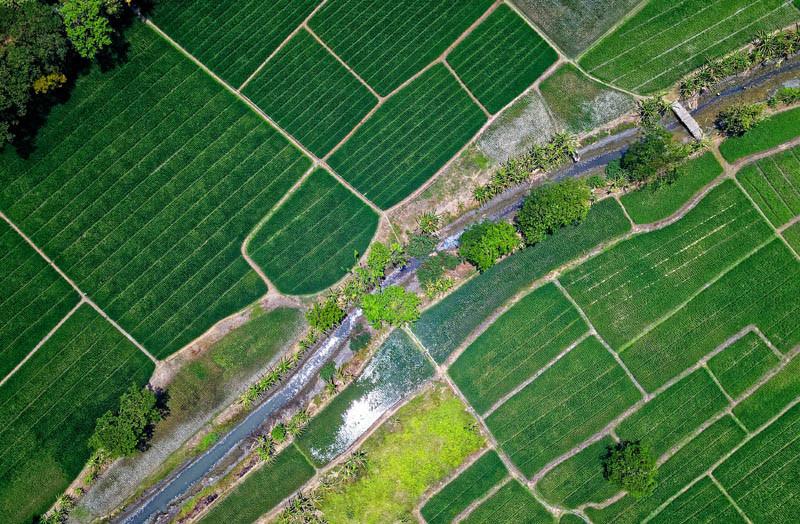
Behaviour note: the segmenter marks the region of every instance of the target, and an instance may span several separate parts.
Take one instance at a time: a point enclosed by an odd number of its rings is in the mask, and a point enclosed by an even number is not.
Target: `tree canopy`
[[[604,475],[606,479],[614,483],[626,491],[635,498],[639,499],[651,495],[656,486],[657,463],[649,448],[643,445],[638,441],[622,441],[608,448],[604,459]]]
[[[683,145],[676,142],[671,134],[663,128],[653,128],[648,131],[642,140],[633,144],[624,155],[621,160],[620,165],[627,175],[628,179],[633,182],[650,182],[662,177],[673,175],[676,167],[688,157],[690,149]]]
[[[108,411],[98,419],[94,433],[89,440],[89,445],[96,450],[106,453],[112,458],[130,455],[140,448],[146,441],[148,428],[161,419],[155,394],[150,389],[137,387],[133,383],[127,392],[120,397],[118,412]]]
[[[540,242],[549,234],[566,225],[579,223],[585,219],[590,208],[590,202],[591,192],[586,182],[579,180],[567,180],[560,183],[541,186],[533,190],[523,204],[522,208],[517,217],[517,222],[526,243],[530,245]]]
[[[465,259],[477,267],[480,271],[484,271],[493,265],[499,258],[512,252],[521,246],[521,241],[513,225],[506,222],[496,222],[486,221],[472,226],[463,233],[460,240],[459,254]]]
[[[378,293],[365,295],[362,300],[362,307],[365,317],[373,326],[378,327],[384,322],[397,327],[419,319],[419,313],[420,298],[415,294],[397,285],[392,285]]]

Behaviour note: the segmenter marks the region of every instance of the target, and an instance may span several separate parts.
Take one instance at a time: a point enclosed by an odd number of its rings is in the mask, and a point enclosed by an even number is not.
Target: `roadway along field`
[[[240,247],[246,235],[310,166],[310,161],[247,107],[142,23],[135,25],[126,33],[130,46],[128,62],[104,74],[97,69],[79,80],[68,103],[55,108],[38,137],[36,149],[28,159],[19,158],[10,147],[0,156],[0,208],[110,315],[157,357],[167,356],[205,331],[210,325],[259,298],[267,287],[241,256]]]
[[[547,69],[559,58],[555,50],[509,7],[503,4],[494,11],[447,56],[447,60],[467,87],[490,113],[496,113],[534,82]]]
[[[444,65],[436,65],[388,100],[331,156],[329,163],[334,170],[379,207],[386,209],[398,203],[434,175],[478,130],[487,119],[484,114],[461,87]]]
[[[377,0],[330,0],[313,16],[309,23],[310,28],[325,41],[335,53],[381,95],[386,95],[438,57],[473,23],[489,8],[493,0],[473,0],[466,2],[421,2],[417,0],[396,0],[392,2]]]
[[[95,420],[107,410],[116,408],[118,398],[131,384],[144,385],[154,370],[153,363],[89,305],[82,305],[31,358],[0,389],[0,522],[28,522],[34,515],[44,513],[82,469],[90,453],[86,442],[95,427]]]
[[[710,59],[722,56],[748,43],[761,31],[772,31],[788,25],[800,19],[800,11],[787,0],[681,0],[674,2],[651,0],[646,6],[609,35],[598,42],[580,58],[580,64],[589,73],[612,84],[640,93],[651,93],[668,88],[683,75],[702,66]]]
[[[156,24],[189,52],[235,88],[240,86],[281,43],[314,9],[320,0],[221,0],[214,2],[203,0],[171,0],[156,2],[152,17]]]
[[[793,149],[767,157],[745,167],[737,173],[736,178],[772,224],[776,228],[784,225],[800,214],[800,146]]]
[[[258,230],[248,244],[248,251],[278,289],[288,294],[305,294],[317,292],[330,286],[340,279],[353,263],[353,252],[361,254],[365,252],[376,230],[379,219],[375,211],[325,171],[318,168],[303,183]]]
[[[77,304],[79,297],[69,284],[4,221],[0,221],[0,288],[3,292],[0,302],[0,380],[8,374],[65,315]]]
[[[344,138],[347,134],[369,111],[379,101],[370,91],[305,30],[302,30],[285,45],[247,85],[243,92],[282,127],[316,155],[322,157]]]

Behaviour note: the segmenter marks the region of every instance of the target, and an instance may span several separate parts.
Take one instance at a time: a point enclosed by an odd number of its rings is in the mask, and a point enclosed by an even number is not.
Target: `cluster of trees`
[[[644,498],[652,494],[656,486],[657,462],[650,449],[639,441],[620,441],[607,449],[606,453],[603,458],[604,477],[626,491],[636,499]]]
[[[607,166],[605,171],[607,179],[615,183],[659,186],[663,184],[672,183],[679,175],[679,167],[687,160],[690,155],[706,145],[700,142],[693,142],[685,145],[676,140],[674,136],[662,127],[657,126],[645,130],[644,137],[630,147],[620,160],[610,162]]]
[[[721,132],[728,136],[739,136],[743,135],[758,124],[764,118],[765,104],[759,103],[745,104],[747,103],[740,103],[732,106],[720,112],[717,117],[715,124]]]
[[[55,101],[52,93],[69,82],[76,73],[82,59],[93,59],[111,45],[124,10],[131,0],[62,0],[57,2],[42,0],[5,0],[0,3],[0,148],[13,141],[18,134],[25,138],[39,123],[39,114]]]
[[[112,459],[133,454],[136,451],[144,448],[150,435],[152,426],[162,418],[162,411],[158,408],[156,395],[152,390],[131,385],[128,391],[120,397],[118,410],[116,412],[108,411],[97,420],[95,430],[88,443],[97,453]]]

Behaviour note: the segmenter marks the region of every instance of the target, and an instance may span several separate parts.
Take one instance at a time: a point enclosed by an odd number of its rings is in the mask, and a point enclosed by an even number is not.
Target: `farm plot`
[[[693,209],[679,221],[665,228],[639,235],[617,245],[566,274],[560,281],[583,309],[599,332],[614,348],[621,349],[650,324],[686,300],[709,281],[770,238],[771,231],[759,214],[733,182],[727,181],[713,190]]]
[[[531,476],[546,464],[602,428],[640,398],[639,392],[612,356],[595,337],[585,340],[486,418],[487,425],[509,457],[526,476]]]
[[[415,324],[413,330],[437,362],[441,363],[495,310],[533,281],[569,261],[586,253],[596,246],[629,231],[630,225],[615,199],[606,199],[592,206],[585,221],[580,225],[567,227],[536,245],[516,253],[464,284],[433,307],[427,310]]]
[[[246,524],[256,521],[258,517],[270,510],[299,488],[314,475],[315,471],[295,445],[291,444],[275,456],[272,462],[263,465],[249,475],[206,514],[200,521],[205,524]]]
[[[250,0],[246,1],[224,0],[213,2],[202,0],[171,0],[156,2],[152,18],[157,25],[189,52],[235,88],[239,87],[258,67],[313,10],[320,0]]]
[[[747,166],[738,172],[736,177],[773,226],[778,227],[785,225],[796,216],[800,215],[800,146],[791,150],[776,154]]]
[[[464,395],[479,413],[485,412],[498,400],[543,367],[582,335],[588,333],[588,328],[578,312],[554,284],[548,284],[527,296],[505,313],[471,344],[449,369],[449,373]]]
[[[243,92],[280,125],[317,156],[322,157],[344,138],[378,101],[370,91],[305,30],[302,30],[285,45],[247,85]]]
[[[359,377],[342,392],[312,420],[301,437],[297,440],[297,444],[315,465],[322,466],[345,451],[394,405],[416,389],[433,375],[433,368],[403,330],[396,330],[386,340]]]
[[[499,456],[493,449],[483,455],[448,484],[428,501],[421,509],[421,513],[428,524],[446,524],[451,522],[474,501],[481,498],[494,486],[508,475],[506,468]]]
[[[736,398],[743,393],[768,371],[779,363],[779,359],[756,333],[751,331],[709,360],[708,365],[709,369],[719,381],[723,388],[732,398]]]
[[[522,19],[507,5],[501,4],[447,56],[447,60],[467,87],[490,113],[496,113],[534,82],[546,70],[558,59],[558,55],[536,31]]]
[[[415,0],[399,0],[391,2],[372,0],[333,0],[327,2],[312,18],[309,23],[312,30],[322,38],[339,57],[347,63],[370,85],[382,95],[386,95],[437,58],[491,6],[493,0],[473,0],[466,2],[422,2]]]
[[[800,256],[800,221],[787,228],[782,232],[782,236],[795,252],[797,254]]]
[[[656,487],[652,495],[638,500],[629,495],[603,509],[587,508],[586,513],[594,523],[601,524],[612,522],[622,524],[628,523],[632,524],[641,522],[693,480],[701,476],[716,462],[743,440],[745,433],[730,416],[724,416],[685,445],[659,468]]]
[[[598,503],[615,495],[618,491],[617,486],[604,478],[603,458],[608,448],[614,444],[612,437],[606,437],[559,464],[544,476],[536,485],[538,492],[550,503],[569,508],[576,508],[584,503],[594,502]]]
[[[670,184],[647,187],[622,195],[621,202],[634,222],[638,224],[646,224],[653,223],[666,218],[676,212],[704,187],[722,174],[723,169],[712,153],[708,152],[699,157],[690,160],[679,168],[677,179]]]
[[[722,344],[729,338],[752,323],[782,352],[787,352],[800,341],[800,264],[783,243],[776,239],[745,260],[695,297],[679,310],[648,331],[619,355],[646,390],[653,390]]]
[[[761,122],[754,128],[741,137],[731,137],[721,143],[719,149],[724,158],[730,162],[734,162],[747,156],[768,150],[800,136],[800,106],[774,115]]]
[[[251,303],[266,292],[266,286],[241,256],[240,246],[247,234],[309,167],[310,161],[247,107],[142,23],[134,25],[127,33],[130,60],[106,75],[97,70],[79,80],[68,104],[56,107],[39,136],[35,153],[23,160],[8,147],[0,158],[0,207],[88,293],[103,309],[155,355],[163,358],[186,344],[218,320]]]
[[[132,384],[143,385],[154,370],[153,363],[89,305],[82,305],[53,335],[0,389],[0,434],[3,444],[0,450],[0,522],[28,522],[35,515],[45,512],[82,469],[90,453],[87,441],[94,429],[96,419],[107,410],[116,408],[118,397]]]
[[[753,431],[765,423],[787,405],[800,395],[800,359],[795,358],[750,396],[734,408],[734,413],[749,430]]]
[[[800,509],[800,500],[797,496],[797,472],[800,465],[800,406],[795,406],[766,429],[744,445],[714,471],[714,475],[753,522],[787,523],[795,522]]]
[[[553,40],[562,49],[569,55],[574,57],[589,46],[642,1],[640,0],[619,0],[612,2],[592,0],[513,0],[513,3]]]
[[[611,83],[641,93],[650,93],[668,88],[683,75],[702,66],[710,59],[721,56],[748,43],[761,31],[772,31],[790,24],[800,18],[800,13],[788,0],[681,0],[674,2],[650,1],[645,7],[586,52],[580,59],[581,66],[591,74]]]
[[[671,524],[698,523],[702,524],[715,522],[734,523],[742,523],[746,522],[720,490],[708,477],[704,477],[687,491],[682,494],[657,513],[655,517],[649,521],[658,524]]]
[[[248,244],[247,249],[254,260],[264,271],[274,285],[284,293],[305,294],[317,292],[333,284],[346,274],[353,263],[353,253],[365,252],[377,228],[379,217],[371,208],[324,170],[318,168],[302,184],[258,230]]]
[[[565,63],[540,83],[540,91],[551,111],[566,129],[574,133],[587,132],[604,125],[633,110],[635,106],[633,98],[625,93],[612,89],[590,79],[582,72],[570,63]]]
[[[410,194],[437,172],[478,130],[487,118],[461,87],[444,65],[436,65],[388,100],[332,155],[329,161],[332,168],[369,199],[383,209],[391,207]]]
[[[0,221],[0,288],[3,292],[0,302],[0,380],[8,374],[36,345],[78,302],[79,297],[69,284],[64,280],[4,221]]]
[[[506,524],[529,523],[545,523],[552,522],[553,518],[525,487],[516,480],[511,480],[493,495],[481,504],[461,522],[468,524]]]

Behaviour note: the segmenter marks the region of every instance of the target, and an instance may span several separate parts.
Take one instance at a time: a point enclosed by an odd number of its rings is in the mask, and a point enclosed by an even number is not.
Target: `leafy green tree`
[[[687,158],[690,152],[689,148],[678,143],[669,132],[662,128],[655,128],[649,130],[639,142],[634,143],[622,157],[620,165],[632,182],[651,182],[659,178],[673,174],[677,166]]]
[[[518,226],[527,244],[532,245],[541,241],[549,234],[566,225],[579,223],[584,220],[588,213],[590,206],[591,191],[585,181],[579,180],[567,180],[560,183],[541,186],[534,189],[526,199],[517,217]]]
[[[752,104],[736,104],[725,110],[721,111],[718,115],[716,122],[717,127],[724,133],[729,136],[739,136],[743,135],[758,124],[763,118],[765,108],[764,104],[758,103]]]
[[[130,455],[142,446],[146,440],[148,428],[162,418],[157,406],[157,400],[154,392],[146,388],[139,388],[133,383],[128,391],[121,396],[117,413],[108,411],[98,419],[94,433],[89,440],[90,446],[98,451],[103,451],[113,458]]]
[[[604,475],[606,479],[614,483],[637,499],[649,496],[656,487],[657,463],[649,448],[643,445],[638,441],[623,441],[609,447],[604,458]]]
[[[649,97],[638,102],[638,107],[640,122],[643,128],[648,129],[654,129],[659,127],[662,118],[670,105],[660,96]]]
[[[460,240],[459,255],[477,267],[480,271],[484,271],[493,265],[499,258],[512,252],[521,246],[521,241],[513,225],[506,222],[493,222],[487,221],[472,226],[463,233]]]
[[[371,279],[376,283],[380,281],[385,275],[387,270],[393,267],[404,265],[406,261],[406,256],[402,246],[398,243],[393,243],[389,245],[379,242],[375,242],[371,248],[367,258],[367,266]]]
[[[109,2],[102,0],[64,0],[60,8],[67,34],[73,46],[80,56],[90,59],[95,57],[100,51],[112,43],[113,28],[109,20],[109,5],[116,15],[118,7],[117,2]]]
[[[310,327],[319,333],[324,333],[336,326],[343,320],[346,314],[344,310],[339,306],[334,296],[329,296],[320,303],[315,303],[305,314]]]
[[[362,308],[366,318],[373,326],[378,327],[384,322],[394,326],[401,326],[419,319],[419,312],[420,298],[415,294],[397,285],[392,285],[377,293],[364,296],[362,300]]]

